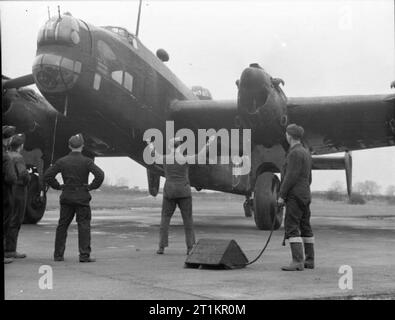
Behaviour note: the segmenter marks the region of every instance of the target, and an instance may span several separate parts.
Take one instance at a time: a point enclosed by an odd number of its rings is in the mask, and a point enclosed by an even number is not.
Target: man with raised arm
[[[169,140],[169,146],[171,153],[164,156],[156,152],[152,142],[148,143],[150,149],[154,156],[156,161],[160,160],[164,165],[165,177],[166,181],[164,186],[161,219],[159,247],[156,254],[164,254],[164,248],[168,246],[168,232],[171,218],[175,211],[177,204],[180,209],[184,225],[187,250],[187,256],[195,243],[195,236],[193,228],[192,207],[192,201],[189,177],[188,163],[199,163],[196,160],[205,155],[207,148],[216,138],[216,136],[211,136],[208,142],[197,155],[184,155],[179,148],[183,141],[177,137]]]

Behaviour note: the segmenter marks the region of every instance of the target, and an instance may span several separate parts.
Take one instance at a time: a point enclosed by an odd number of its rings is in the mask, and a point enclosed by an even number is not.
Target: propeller
[[[18,88],[30,85],[35,83],[34,80],[34,79],[32,74],[29,74],[27,75],[12,79],[8,79],[7,77],[3,77],[2,82],[3,91],[5,89]]]

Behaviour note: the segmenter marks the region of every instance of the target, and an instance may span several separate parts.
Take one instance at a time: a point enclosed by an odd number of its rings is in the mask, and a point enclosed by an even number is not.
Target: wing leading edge
[[[323,154],[343,151],[347,151],[389,146],[395,145],[395,94],[390,94],[386,95],[369,95],[299,98],[288,98],[288,115],[290,123],[296,123],[304,127],[305,131],[305,140],[312,149],[315,154]]]

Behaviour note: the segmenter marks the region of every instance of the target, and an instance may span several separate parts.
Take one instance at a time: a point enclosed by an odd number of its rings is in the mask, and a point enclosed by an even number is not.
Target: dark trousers
[[[195,243],[195,236],[193,228],[192,207],[192,197],[170,199],[163,196],[162,211],[161,215],[160,236],[159,247],[168,247],[168,234],[171,217],[173,216],[175,210],[177,205],[180,209],[183,221],[185,232],[185,237],[187,248],[191,248]]]
[[[20,185],[13,185],[12,190],[12,212],[9,218],[8,227],[6,234],[5,248],[5,252],[16,252],[18,237],[20,229],[24,219],[26,207],[27,195],[27,187]]]
[[[6,250],[6,235],[8,231],[9,227],[10,218],[12,214],[13,208],[12,186],[5,183],[4,182],[3,185],[3,235],[3,248],[5,252]]]
[[[285,232],[285,239],[292,237],[313,237],[312,229],[310,223],[310,218],[311,214],[310,209],[310,201],[305,202],[294,196],[290,196],[286,202],[286,212],[284,224]]]
[[[90,226],[91,218],[91,211],[90,206],[85,206],[65,204],[61,204],[60,211],[60,216],[56,232],[54,257],[63,257],[65,250],[67,234],[67,230],[75,215],[78,226],[78,241],[80,258],[89,258],[91,250],[90,244],[91,240]]]

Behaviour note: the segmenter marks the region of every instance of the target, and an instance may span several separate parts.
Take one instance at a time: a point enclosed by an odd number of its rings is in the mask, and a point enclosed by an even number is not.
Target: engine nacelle
[[[285,95],[278,84],[285,83],[280,79],[274,79],[257,64],[252,64],[242,72],[240,79],[237,83],[238,87],[238,110],[241,126],[252,130],[252,139],[254,143],[263,145],[266,147],[270,147],[276,144],[284,142],[285,136],[285,128],[288,123],[287,116],[287,100]]]

